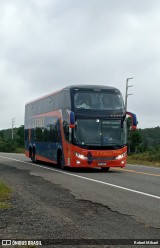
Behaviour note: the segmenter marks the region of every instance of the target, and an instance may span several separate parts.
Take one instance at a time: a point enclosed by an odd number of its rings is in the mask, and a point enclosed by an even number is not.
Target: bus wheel
[[[31,157],[32,163],[36,163],[37,159],[36,158],[36,151],[34,149]]]
[[[110,168],[111,167],[101,167],[101,171],[104,172],[108,172]]]
[[[32,156],[32,149],[33,148],[29,147],[29,158],[33,157]]]
[[[66,168],[65,167],[65,165],[63,163],[63,158],[62,151],[59,150],[57,156],[57,160],[58,166],[62,169]]]

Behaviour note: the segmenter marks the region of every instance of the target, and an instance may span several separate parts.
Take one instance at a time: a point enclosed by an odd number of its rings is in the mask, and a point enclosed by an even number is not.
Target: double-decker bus
[[[125,167],[127,154],[127,135],[126,112],[125,110],[122,96],[119,90],[113,87],[94,85],[76,85],[72,86],[69,86],[61,90],[26,104],[25,109],[25,155],[30,158],[31,158],[32,162],[43,161],[58,164],[62,170],[65,166],[70,167],[89,167],[91,168],[98,167],[105,171],[109,170],[110,167]],[[128,114],[133,117],[133,128],[136,128],[136,116],[129,113]]]

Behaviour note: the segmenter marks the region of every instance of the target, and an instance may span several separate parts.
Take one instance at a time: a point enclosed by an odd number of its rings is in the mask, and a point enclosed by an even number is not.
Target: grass
[[[10,206],[9,202],[8,202],[11,196],[11,190],[9,186],[4,183],[5,182],[0,181],[0,209],[2,209],[9,208]]]
[[[19,153],[23,153],[24,154],[25,153],[25,149],[23,148],[16,148],[16,151],[14,152]]]
[[[138,154],[129,155],[127,159],[127,163],[132,164],[137,164],[149,166],[160,167],[160,151],[149,151],[151,152],[147,152]]]

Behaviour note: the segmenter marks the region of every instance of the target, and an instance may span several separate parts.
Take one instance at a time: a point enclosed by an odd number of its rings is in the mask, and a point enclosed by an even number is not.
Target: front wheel
[[[104,172],[108,172],[110,168],[111,167],[101,167],[101,171]]]

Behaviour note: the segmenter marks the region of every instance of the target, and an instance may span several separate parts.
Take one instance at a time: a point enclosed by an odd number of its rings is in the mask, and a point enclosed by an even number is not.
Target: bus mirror
[[[74,128],[75,126],[75,116],[74,112],[70,111],[70,115],[69,113],[70,119],[70,128]]]
[[[137,118],[135,114],[130,112],[126,112],[126,115],[129,115],[131,117],[132,121],[131,130],[132,128],[132,130],[137,128],[137,124],[138,124]]]

